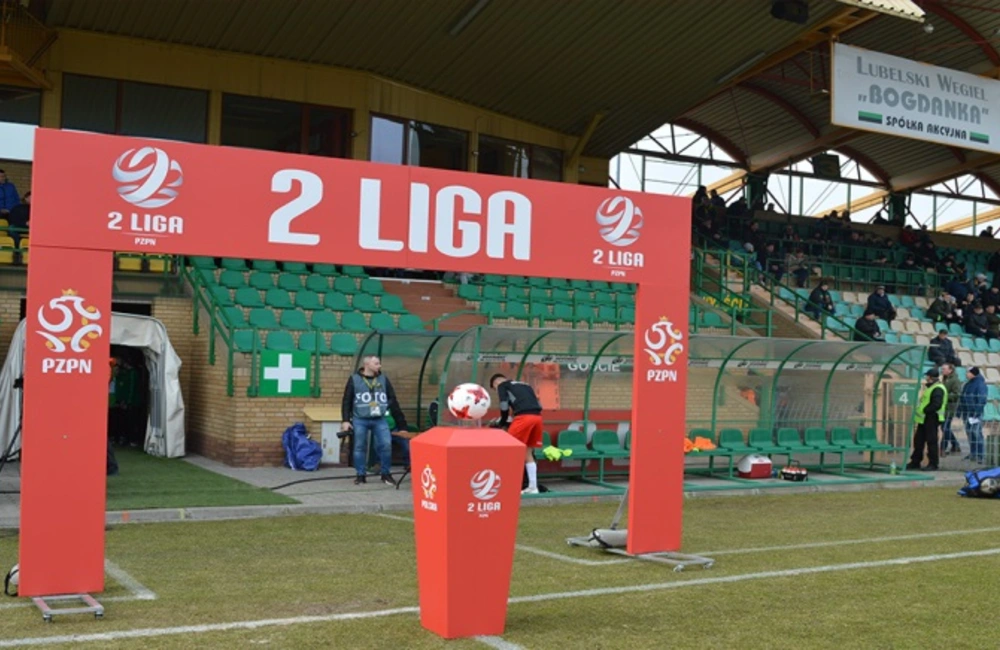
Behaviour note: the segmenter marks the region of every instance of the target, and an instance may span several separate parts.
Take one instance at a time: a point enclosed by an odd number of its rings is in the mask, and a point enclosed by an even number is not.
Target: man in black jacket
[[[940,329],[937,336],[931,340],[929,345],[928,356],[930,360],[939,366],[945,363],[949,363],[957,366],[961,366],[961,362],[954,350],[953,344],[947,336],[948,332],[946,329]]]
[[[974,336],[979,337],[988,338],[989,330],[988,332],[989,325],[987,317],[984,312],[982,304],[976,302],[971,311],[965,315],[965,331]]]
[[[927,451],[928,465],[922,468],[925,471],[938,471],[939,455],[938,428],[945,415],[947,404],[948,390],[941,381],[939,372],[937,368],[933,368],[925,374],[925,387],[919,398],[914,417],[916,428],[914,438],[914,446],[910,461],[905,469],[912,470],[921,469],[925,446]]]
[[[391,474],[393,438],[386,416],[391,413],[397,431],[407,431],[407,425],[405,417],[399,405],[393,388],[387,377],[382,374],[380,359],[373,354],[363,358],[362,367],[348,378],[342,401],[342,432],[353,431],[353,460],[356,473],[355,485],[366,483],[369,434],[374,436],[376,451],[379,457],[382,482],[395,487],[396,483]],[[400,442],[404,445],[408,457],[408,441],[400,437]]]
[[[876,315],[872,310],[868,309],[861,318],[857,320],[854,327],[856,331],[853,337],[853,341],[871,341],[884,342],[883,336],[876,320]]]
[[[878,317],[890,324],[892,320],[896,317],[896,311],[888,297],[884,286],[878,286],[875,291],[868,297],[867,304],[868,310],[872,311]]]
[[[804,310],[811,315],[814,319],[819,320],[821,311],[832,314],[834,311],[834,307],[831,296],[828,290],[828,281],[822,280],[818,286],[811,292]]]

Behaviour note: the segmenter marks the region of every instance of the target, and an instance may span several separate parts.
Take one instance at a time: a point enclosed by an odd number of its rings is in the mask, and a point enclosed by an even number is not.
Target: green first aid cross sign
[[[282,352],[266,350],[261,352],[261,364],[259,380],[259,396],[298,397],[310,397],[311,376],[312,370],[311,353],[307,351]]]
[[[917,387],[912,384],[896,384],[893,388],[893,403],[902,406],[915,406],[917,397]]]

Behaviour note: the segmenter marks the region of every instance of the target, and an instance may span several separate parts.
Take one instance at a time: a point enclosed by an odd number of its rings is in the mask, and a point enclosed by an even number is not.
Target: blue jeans
[[[957,451],[960,447],[959,443],[952,430],[952,425],[953,415],[949,416],[947,413],[942,425],[943,437],[940,445],[942,450],[943,451],[950,447],[950,449]]]
[[[352,421],[353,429],[353,457],[356,474],[363,477],[366,473],[369,438],[370,433],[374,436],[375,450],[378,455],[382,474],[389,474],[391,470],[392,447],[390,430],[384,417],[372,418],[359,418],[355,417]]]
[[[969,457],[974,460],[978,461],[982,461],[984,457],[984,441],[982,433],[983,423],[981,417],[978,423],[972,425],[967,418],[965,421],[965,427],[967,435],[969,439],[970,450]]]

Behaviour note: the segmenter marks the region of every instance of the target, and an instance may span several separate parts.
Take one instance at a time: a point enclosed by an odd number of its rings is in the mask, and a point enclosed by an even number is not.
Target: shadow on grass
[[[125,449],[115,448],[120,470],[118,475],[108,477],[107,488],[107,511],[167,508],[294,504],[299,502],[295,499],[224,476],[193,465],[180,458],[168,459],[153,457],[137,449]]]

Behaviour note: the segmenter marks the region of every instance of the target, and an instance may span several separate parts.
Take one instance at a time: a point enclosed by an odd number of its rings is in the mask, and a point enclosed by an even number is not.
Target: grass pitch
[[[987,624],[990,583],[1000,571],[1000,502],[961,499],[952,488],[697,499],[686,501],[684,551],[715,556],[715,568],[674,573],[668,566],[635,561],[586,566],[537,554],[539,550],[574,559],[602,562],[619,557],[567,546],[564,539],[610,523],[613,503],[522,508],[518,542],[527,549],[516,552],[505,641],[526,648],[768,648],[791,643],[800,648],[978,648],[996,646],[994,629]],[[84,647],[117,648],[267,647],[278,648],[486,648],[476,640],[446,642],[423,630],[412,611],[358,620],[321,620],[339,615],[411,607],[418,603],[411,523],[376,515],[291,516],[247,521],[124,525],[108,531],[107,557],[158,596],[154,601],[111,601],[130,592],[109,579],[105,620],[66,616],[47,626],[32,607],[0,608],[0,647],[53,635],[109,633]],[[178,631],[148,638],[115,638],[117,632],[264,620],[286,619],[257,629]],[[0,563],[9,564],[17,539],[0,539]],[[986,608],[973,616],[962,603],[974,603],[979,593]],[[619,591],[588,595],[573,593],[591,588]],[[81,647],[81,640],[48,647]],[[536,602],[516,602],[523,597],[539,597]]]
[[[299,502],[290,497],[248,484],[204,469],[180,459],[169,459],[150,456],[138,449],[116,448],[115,452],[120,468],[120,474],[107,478],[107,511],[117,511],[162,508],[295,504]]]

